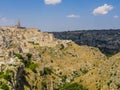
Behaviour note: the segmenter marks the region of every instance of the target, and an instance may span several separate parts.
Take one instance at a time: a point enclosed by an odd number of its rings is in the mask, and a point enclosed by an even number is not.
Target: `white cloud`
[[[112,17],[116,19],[120,17],[118,15],[114,15],[116,16],[114,16]]]
[[[53,5],[61,3],[62,0],[44,0],[45,4],[49,5],[52,4]]]
[[[111,5],[105,4],[102,6],[100,6],[93,10],[93,14],[96,15],[102,15],[109,14],[107,13],[113,9],[113,6]]]
[[[79,15],[71,14],[66,17],[68,18],[80,18],[80,16]]]

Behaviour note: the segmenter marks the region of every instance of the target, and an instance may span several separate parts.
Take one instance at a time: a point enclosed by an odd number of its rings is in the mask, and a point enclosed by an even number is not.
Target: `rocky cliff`
[[[31,28],[24,28],[4,27],[6,28],[1,28],[0,33],[0,88],[4,90],[119,90],[120,88],[120,64],[119,62],[120,58],[120,54],[116,54],[115,56],[109,58],[102,54],[99,49],[93,47],[89,47],[84,45],[83,46],[79,46],[73,42],[69,40],[61,40],[57,39],[51,34],[40,32],[39,30]]]

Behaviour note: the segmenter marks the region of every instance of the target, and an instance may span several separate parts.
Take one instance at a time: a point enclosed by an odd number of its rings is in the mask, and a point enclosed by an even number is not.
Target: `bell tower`
[[[21,26],[20,20],[19,19],[16,26],[18,28],[22,27]]]

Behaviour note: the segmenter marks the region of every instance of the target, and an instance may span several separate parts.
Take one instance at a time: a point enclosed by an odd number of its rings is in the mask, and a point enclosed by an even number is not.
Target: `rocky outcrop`
[[[119,78],[120,74],[119,72],[120,70],[119,66],[120,54],[118,54],[110,58],[101,53],[99,49],[92,47],[84,46],[79,46],[70,40],[61,40],[57,39],[51,34],[41,32],[36,29],[30,28],[26,28],[6,27],[1,29],[0,34],[1,38],[0,39],[0,89],[7,90],[67,90],[71,89],[73,90],[77,88],[81,90],[119,90],[120,88],[120,76]]]

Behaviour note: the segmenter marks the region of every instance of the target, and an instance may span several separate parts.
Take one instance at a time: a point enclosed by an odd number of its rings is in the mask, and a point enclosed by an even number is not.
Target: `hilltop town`
[[[43,46],[54,47],[58,44],[62,44],[67,45],[68,42],[69,44],[70,40],[59,40],[54,38],[53,34],[44,33],[42,32],[38,29],[34,28],[30,28],[22,27],[20,26],[20,22],[18,22],[18,24],[14,26],[8,27],[1,27],[0,30],[0,58],[1,62],[4,58],[5,57],[10,56],[8,55],[13,55],[13,52],[20,53],[26,53],[33,52],[34,50],[34,46]]]
[[[10,27],[1,27],[0,30],[0,89],[7,90],[119,90],[120,88],[120,53],[117,54],[111,57],[106,56],[97,48],[84,45],[78,45],[72,41],[70,40],[64,40],[56,39],[53,34],[42,32],[39,29],[22,27],[20,26],[20,22],[18,22],[18,24],[14,26]]]

